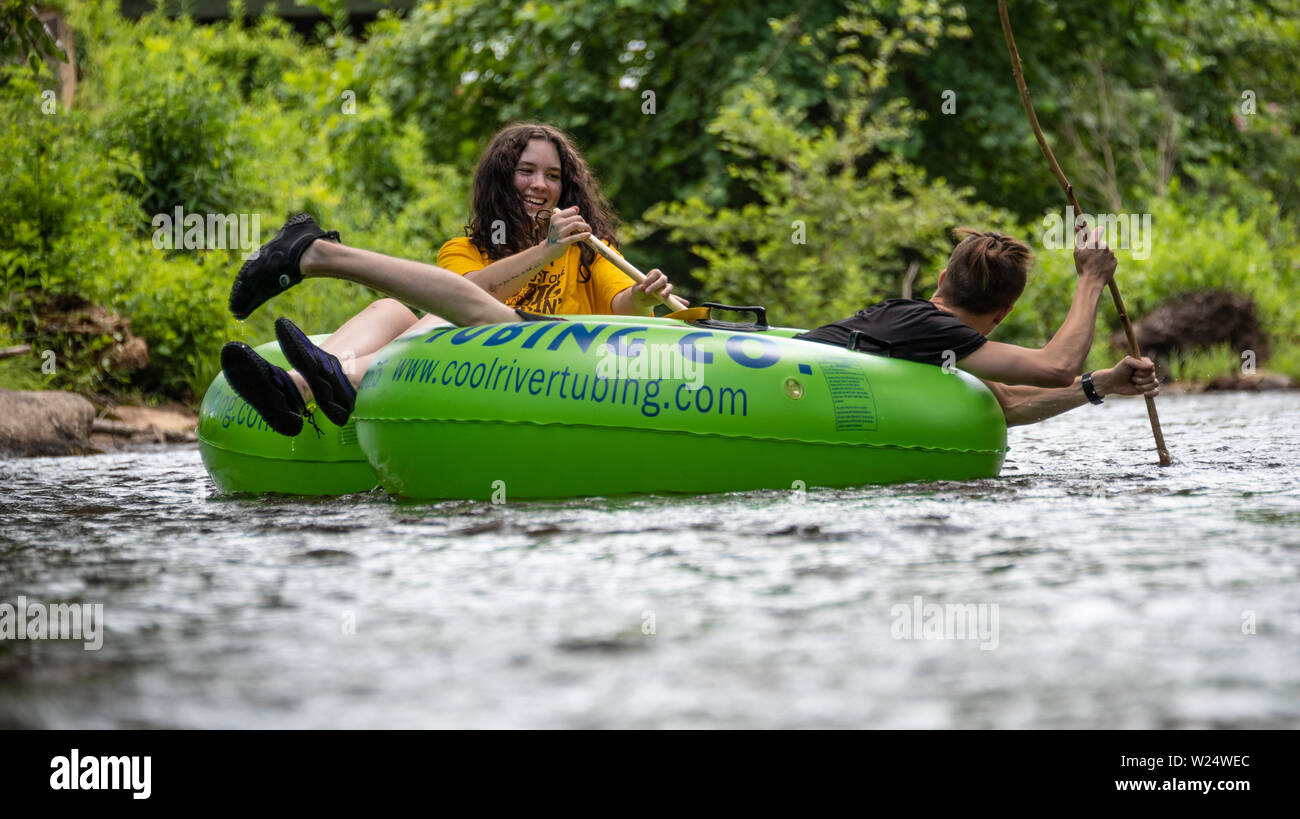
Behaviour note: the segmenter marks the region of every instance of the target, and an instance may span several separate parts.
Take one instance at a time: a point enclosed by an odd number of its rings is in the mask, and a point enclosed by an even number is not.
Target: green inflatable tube
[[[200,410],[197,437],[202,460],[215,485],[224,493],[280,493],[300,495],[337,495],[367,491],[379,484],[357,441],[355,423],[351,419],[343,428],[333,425],[320,411],[313,414],[323,434],[319,438],[308,424],[297,437],[289,438],[278,434],[269,428],[259,414],[230,387],[223,374],[219,373],[205,394]],[[288,366],[276,342],[270,342],[254,349],[274,365]],[[328,336],[314,336],[313,341],[322,342]]]
[[[650,492],[687,493],[847,486],[921,480],[962,480],[997,476],[1006,453],[1006,426],[996,399],[976,378],[960,371],[864,354],[792,338],[797,329],[738,330],[659,319],[619,316],[587,316],[564,322],[524,322],[464,328],[444,327],[392,342],[374,360],[364,375],[353,419],[359,443],[381,485],[393,494],[418,499],[553,498]]]
[[[204,397],[198,428],[200,456],[221,492],[335,495],[371,490],[378,483],[394,494],[417,499],[489,499],[610,495],[644,492],[693,493],[995,477],[1006,454],[1006,427],[997,402],[978,380],[963,372],[857,353],[789,338],[799,330],[774,328],[759,332],[693,325],[674,320],[594,315],[578,321],[516,323],[467,328],[445,327],[395,341],[378,355],[364,376],[353,418],[341,429],[316,412],[321,437],[308,427],[293,439],[275,434],[218,374]],[[274,341],[256,349],[273,364],[285,365]]]

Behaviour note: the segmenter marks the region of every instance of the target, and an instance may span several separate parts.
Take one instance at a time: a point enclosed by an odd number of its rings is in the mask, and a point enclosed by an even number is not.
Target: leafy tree
[[[1300,57],[1300,3],[1295,0],[1232,0],[1211,4],[1171,0],[1138,0],[1123,4],[1099,4],[1077,0],[1011,0],[1009,10],[1037,113],[1085,208],[1141,210],[1149,198],[1162,196],[1174,176],[1193,183],[1192,168],[1215,159],[1239,166],[1275,192],[1284,212],[1294,214],[1300,198],[1295,181],[1300,152],[1294,137],[1300,98],[1294,67]],[[1061,205],[1061,195],[1043,166],[1009,72],[1008,56],[994,4],[969,4],[972,36],[902,60],[892,82],[926,111],[937,112],[944,92],[955,93],[957,105],[953,115],[932,116],[918,127],[909,153],[931,173],[947,175],[955,184],[972,186],[979,199],[1012,208],[1024,219]],[[1243,116],[1241,109],[1249,99],[1257,113]]]
[[[30,3],[23,0],[0,0],[0,62],[7,63],[27,61],[34,71],[40,72],[44,57],[66,61],[66,54],[42,22],[35,7]]]
[[[945,232],[960,222],[1006,222],[1006,216],[964,201],[970,191],[952,188],[941,179],[930,179],[899,151],[920,114],[906,99],[886,93],[897,56],[931,49],[941,36],[963,36],[962,10],[957,6],[911,5],[895,26],[884,26],[866,4],[855,4],[850,13],[804,40],[803,46],[820,61],[830,122],[810,128],[800,95],[787,95],[771,78],[759,77],[740,89],[707,128],[736,159],[727,171],[754,194],[755,202],[717,207],[698,197],[654,208],[647,215],[648,227],[669,228],[673,239],[687,241],[706,266],[694,272],[710,296],[739,303],[762,302],[776,310],[780,322],[812,327],[852,312],[873,301],[899,294],[909,261],[926,270],[916,289],[933,284],[935,265],[951,250]]]
[[[818,4],[810,8],[796,0],[769,0],[754,6],[721,0],[616,0],[604,3],[563,0],[516,3],[482,3],[471,0],[440,0],[417,7],[400,26],[372,31],[371,55],[385,64],[374,79],[376,90],[389,101],[396,117],[413,117],[424,132],[429,158],[470,168],[492,133],[509,121],[540,118],[572,132],[622,213],[634,218],[655,202],[694,193],[716,203],[726,200],[725,156],[704,128],[730,90],[758,72],[802,98],[809,109],[823,99],[816,62],[793,45],[805,30],[832,20],[841,3]],[[767,20],[801,12],[801,22],[776,34]]]

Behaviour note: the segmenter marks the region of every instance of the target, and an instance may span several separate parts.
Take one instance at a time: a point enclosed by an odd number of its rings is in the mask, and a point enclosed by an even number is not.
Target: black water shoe
[[[275,332],[280,348],[289,362],[305,379],[319,408],[331,422],[340,427],[345,425],[355,405],[356,391],[344,371],[338,358],[316,346],[304,333],[287,318],[281,317],[275,321]]]
[[[313,241],[323,238],[338,242],[340,238],[338,231],[323,231],[309,214],[301,213],[289,219],[272,240],[264,244],[244,264],[237,275],[230,294],[229,307],[235,318],[243,320],[264,302],[302,281],[299,263],[303,254]]]
[[[286,371],[269,363],[248,346],[240,342],[229,342],[223,348],[221,354],[222,369],[230,385],[248,404],[254,408],[274,431],[292,438],[300,433],[308,412],[300,392]]]

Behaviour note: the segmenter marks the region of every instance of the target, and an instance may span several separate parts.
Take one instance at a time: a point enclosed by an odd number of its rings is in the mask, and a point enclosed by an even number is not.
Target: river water
[[[0,728],[713,727],[1043,728],[1300,727],[1300,396],[1282,394],[1162,396],[1160,410],[1175,466],[1157,468],[1141,402],[1115,400],[1011,432],[1008,462],[999,480],[822,490],[488,504],[398,502],[381,492],[324,500],[224,497],[215,491],[194,448],[162,448],[92,457],[0,461],[0,601],[102,603],[104,628],[98,651],[71,640],[0,639]]]

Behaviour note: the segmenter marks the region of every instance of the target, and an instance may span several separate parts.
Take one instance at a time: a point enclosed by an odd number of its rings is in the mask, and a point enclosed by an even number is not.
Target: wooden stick
[[[610,248],[598,238],[591,236],[584,241],[598,253],[639,283],[644,281],[646,276],[624,258]],[[678,298],[670,294],[665,298],[660,298],[661,302],[669,307],[674,312],[687,309],[687,305]]]
[[[1024,77],[1020,58],[1014,40],[1005,0],[998,0],[998,10],[1011,61],[1013,74],[1037,141],[1055,176],[1065,193],[1068,201],[1077,216],[1083,212],[1074,194],[1073,188],[1063,172],[1044,136],[1031,101]],[[1137,359],[1141,357],[1140,348],[1117,285],[1113,278],[1107,283],[1129,344],[1130,354]],[[1171,465],[1171,459],[1165,444],[1153,397],[1144,396],[1161,467]]]
[[[22,344],[4,348],[0,348],[0,359],[14,357],[30,353],[32,348],[30,344]]]
[[[640,284],[647,277],[634,266],[602,241],[593,235],[584,240],[590,247]],[[665,298],[660,298],[661,302],[670,308],[674,312],[687,309],[687,305],[675,296],[670,295]],[[559,208],[552,209],[552,214],[559,213]]]

